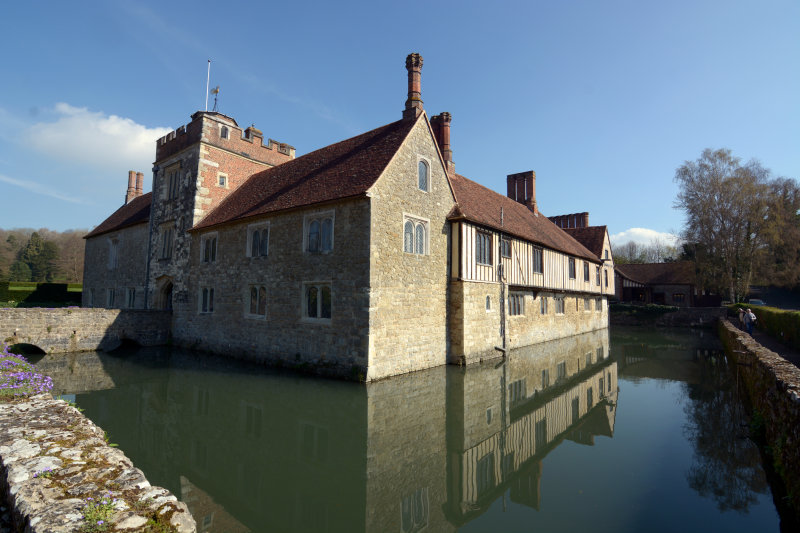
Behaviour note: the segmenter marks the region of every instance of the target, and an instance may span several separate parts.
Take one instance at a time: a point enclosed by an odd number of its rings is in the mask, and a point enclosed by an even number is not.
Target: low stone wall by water
[[[108,445],[103,431],[66,402],[54,399],[48,394],[10,403],[0,403],[0,485],[6,504],[10,509],[15,530],[36,533],[79,532],[86,526],[87,502],[99,502],[104,496],[110,504],[99,515],[109,531],[173,531],[183,533],[195,533],[196,525],[185,504],[165,489],[151,486],[144,476],[120,450]]]
[[[610,325],[641,326],[676,327],[699,327],[714,328],[719,318],[726,316],[728,308],[720,307],[698,307],[680,308],[674,311],[662,312],[649,311],[645,306],[625,306],[625,310],[621,310],[615,305],[609,314]]]
[[[116,348],[124,340],[132,340],[143,346],[165,345],[170,338],[172,314],[168,311],[121,309],[76,308],[10,308],[0,309],[0,341],[12,345],[23,343],[37,346],[46,353],[62,353],[95,350],[110,350]]]
[[[718,326],[719,334],[728,355],[736,364],[740,378],[746,386],[752,407],[764,419],[766,442],[774,458],[776,471],[783,478],[792,507],[797,517],[800,518],[800,369],[780,356],[757,343],[751,336],[740,330],[725,319],[721,319]]]

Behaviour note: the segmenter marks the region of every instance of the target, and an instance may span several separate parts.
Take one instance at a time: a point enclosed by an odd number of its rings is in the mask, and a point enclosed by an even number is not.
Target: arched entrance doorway
[[[155,309],[169,310],[173,310],[173,284],[171,278],[163,277],[157,281],[157,298],[155,304]]]

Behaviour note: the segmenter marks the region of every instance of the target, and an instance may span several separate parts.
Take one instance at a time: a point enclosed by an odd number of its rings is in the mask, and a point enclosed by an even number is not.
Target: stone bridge
[[[106,309],[92,308],[11,308],[0,310],[0,340],[10,345],[23,344],[35,346],[46,353],[62,353],[95,350],[111,350],[117,347],[124,341],[133,341],[143,346],[165,345],[170,337],[172,318],[171,311]]]

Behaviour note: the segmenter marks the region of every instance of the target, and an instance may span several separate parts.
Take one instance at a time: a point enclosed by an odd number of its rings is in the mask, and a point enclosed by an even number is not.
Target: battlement
[[[177,128],[156,141],[156,162],[161,161],[198,142],[203,142],[257,161],[276,165],[295,158],[295,148],[289,144],[270,139],[264,142],[263,133],[252,125],[244,130],[238,126],[235,120],[220,113],[198,111],[192,115],[192,122]]]

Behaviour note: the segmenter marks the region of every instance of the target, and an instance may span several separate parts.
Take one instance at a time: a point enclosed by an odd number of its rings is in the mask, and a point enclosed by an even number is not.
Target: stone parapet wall
[[[648,310],[646,306],[630,306],[630,310],[621,311],[613,307],[610,314],[610,323],[614,325],[637,326],[682,327],[698,327],[713,328],[719,319],[727,315],[727,308],[721,307],[709,307],[681,308],[677,310],[662,313]]]
[[[39,395],[20,402],[0,403],[0,485],[6,504],[10,509],[15,530],[34,533],[82,532],[87,526],[85,519],[88,502],[98,502],[103,497],[110,503],[103,518],[108,530],[196,532],[196,525],[186,506],[166,489],[151,486],[140,470],[135,467],[122,451],[107,444],[103,430],[84,417],[77,409],[48,395]]]
[[[777,354],[763,347],[749,335],[741,331],[724,318],[718,321],[718,331],[727,353],[737,365],[737,371],[747,390],[753,410],[763,417],[765,428],[766,444],[773,455],[776,470],[785,483],[790,503],[796,517],[800,517],[800,369]]]
[[[131,310],[88,308],[12,308],[0,310],[0,340],[10,345],[19,344],[30,344],[38,347],[47,353],[63,353],[93,350],[108,350],[116,348],[124,340],[132,340],[144,346],[162,345],[167,343],[170,337],[171,323],[171,313],[167,311]]]

